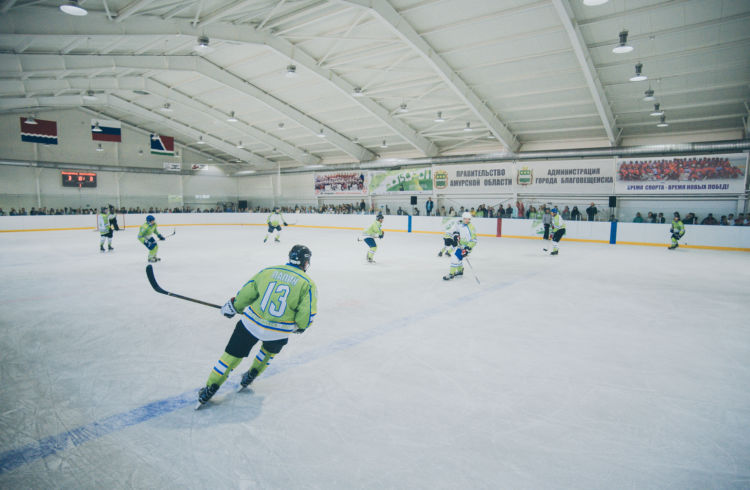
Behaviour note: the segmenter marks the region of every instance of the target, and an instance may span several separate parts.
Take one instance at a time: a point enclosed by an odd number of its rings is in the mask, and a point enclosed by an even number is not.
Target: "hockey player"
[[[452,254],[459,241],[460,234],[458,230],[461,220],[456,218],[444,218],[443,223],[444,235],[443,233],[444,247],[438,252],[438,257],[441,257],[444,253],[448,258]]]
[[[477,243],[477,237],[475,227],[471,222],[472,216],[469,212],[463,212],[461,221],[458,226],[458,243],[455,252],[451,258],[450,273],[442,278],[445,280],[450,280],[458,276],[463,276],[463,260],[473,249]]]
[[[558,255],[559,242],[566,232],[566,225],[564,219],[560,216],[556,207],[553,207],[551,211],[552,217],[550,225],[550,231],[552,234],[553,248],[549,255]],[[544,249],[545,251],[548,249]]]
[[[243,374],[240,385],[240,391],[251,384],[266,368],[275,355],[287,344],[290,333],[300,334],[310,327],[317,310],[317,286],[306,273],[310,265],[311,250],[303,245],[294,245],[289,253],[289,260],[287,264],[262,269],[238,291],[236,295],[224,304],[221,313],[229,319],[239,312],[242,318],[237,323],[224,352],[213,368],[204,387],[200,389],[196,409],[206,403],[226,380],[231,371],[237,367],[259,340],[262,344],[248,371]]]
[[[671,250],[677,248],[679,239],[685,234],[685,228],[683,223],[680,218],[680,214],[675,211],[674,215],[670,230],[671,236],[671,245],[667,248]]]
[[[98,230],[100,233],[100,252],[105,252],[104,245],[105,239],[107,240],[108,250],[113,252],[114,248],[112,247],[113,229],[120,229],[117,225],[116,217],[107,206],[101,206],[101,211],[98,216]]]
[[[363,230],[363,235],[365,236],[364,241],[369,248],[367,255],[367,262],[374,263],[374,255],[377,249],[375,238],[379,238],[382,239],[384,235],[384,231],[382,229],[382,224],[384,219],[383,215],[379,213],[377,216],[375,221],[367,228]]]
[[[268,226],[268,230],[266,235],[264,239],[264,243],[266,242],[271,234],[274,234],[274,240],[276,243],[280,242],[281,224],[282,222],[284,226],[288,226],[284,218],[280,213],[280,207],[275,207],[272,213],[268,216],[267,220]]]
[[[155,234],[162,242],[165,238],[158,231],[154,216],[148,215],[144,224],[139,227],[138,239],[149,251],[148,262],[156,262],[162,259],[157,257],[158,247],[155,239],[150,235]]]

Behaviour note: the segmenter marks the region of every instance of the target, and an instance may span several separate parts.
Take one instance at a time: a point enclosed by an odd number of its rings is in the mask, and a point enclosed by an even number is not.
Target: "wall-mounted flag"
[[[164,136],[156,134],[151,134],[150,137],[151,150],[151,154],[166,155],[175,155],[174,144],[174,138],[172,137]]]
[[[52,121],[22,117],[20,118],[21,136],[22,141],[52,145],[57,145],[58,143],[57,126],[56,121]],[[29,124],[26,120],[35,121],[35,123]]]
[[[91,130],[92,140],[98,141],[117,142],[121,142],[121,124],[119,121],[98,119],[91,119]]]

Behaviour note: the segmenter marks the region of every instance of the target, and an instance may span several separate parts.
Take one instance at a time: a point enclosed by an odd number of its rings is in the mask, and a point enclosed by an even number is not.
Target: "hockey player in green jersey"
[[[100,252],[105,252],[104,246],[105,238],[108,243],[108,250],[111,251],[115,249],[112,246],[113,230],[119,230],[117,223],[115,214],[110,211],[108,207],[103,206],[99,215],[98,216],[98,230],[100,233]]]
[[[238,366],[258,341],[263,342],[249,370],[243,374],[240,385],[240,391],[251,384],[255,378],[263,372],[273,358],[287,344],[290,333],[300,334],[310,327],[317,310],[317,286],[305,272],[310,266],[311,250],[303,245],[296,245],[289,251],[289,260],[287,264],[262,269],[249,281],[220,310],[229,319],[239,312],[241,319],[237,323],[223,354],[213,368],[204,387],[200,389],[196,409],[206,403],[226,380],[232,370]]]
[[[671,250],[677,248],[679,239],[685,234],[685,228],[683,223],[680,218],[680,214],[675,211],[674,215],[670,230],[671,236],[671,245],[667,248]]]
[[[277,207],[275,207],[273,213],[269,215],[267,219],[268,229],[267,233],[264,239],[264,243],[266,242],[271,234],[274,234],[274,240],[276,243],[280,242],[281,224],[282,222],[284,226],[288,226],[284,218],[280,213],[280,209]]]
[[[449,257],[451,256],[456,246],[457,247],[460,234],[458,230],[461,223],[461,220],[457,218],[443,218],[443,225],[444,235],[443,233],[444,247],[438,252],[438,257],[440,257],[444,254]]]
[[[375,221],[367,228],[363,230],[364,241],[369,248],[367,255],[367,262],[374,263],[374,255],[377,250],[377,246],[375,238],[379,238],[382,239],[384,235],[384,231],[382,229],[382,225],[384,218],[382,214],[378,214]],[[360,240],[363,237],[359,237]]]
[[[559,242],[566,232],[566,224],[564,219],[560,215],[557,208],[553,207],[551,211],[552,216],[550,226],[550,232],[552,235],[553,246],[550,255],[558,255],[559,251]],[[545,247],[543,250],[548,251]]]
[[[140,242],[144,244],[149,251],[148,262],[156,262],[162,259],[157,257],[158,247],[155,239],[150,235],[155,234],[162,242],[165,238],[158,231],[156,222],[154,216],[148,215],[144,224],[140,226],[139,232],[137,237]]]
[[[473,249],[477,243],[477,239],[475,227],[471,222],[472,217],[469,212],[463,212],[461,221],[458,226],[457,230],[458,234],[457,242],[457,247],[451,259],[450,273],[442,278],[445,280],[450,280],[458,276],[463,276],[463,260]]]

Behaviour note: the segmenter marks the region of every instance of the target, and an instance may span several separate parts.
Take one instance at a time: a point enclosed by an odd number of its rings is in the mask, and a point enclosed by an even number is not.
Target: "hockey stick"
[[[192,298],[191,298],[167,291],[160,287],[155,278],[152,265],[150,263],[146,268],[146,273],[149,281],[152,287],[156,292],[188,301],[197,303],[219,309],[221,309],[221,306]]]
[[[474,271],[473,267],[467,257],[464,257],[464,259],[469,266],[475,279],[477,283],[477,284],[481,284],[479,279]]]
[[[170,237],[176,234],[176,228],[174,229],[173,230],[172,234],[166,236],[169,237]]]

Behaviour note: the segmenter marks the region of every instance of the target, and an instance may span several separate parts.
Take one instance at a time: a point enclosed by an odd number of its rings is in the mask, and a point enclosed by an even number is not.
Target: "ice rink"
[[[309,274],[319,287],[318,317],[308,333],[294,337],[246,393],[233,391],[249,363],[246,359],[207,406],[195,412],[196,395],[225,346],[235,324],[215,309],[154,293],[145,276],[147,250],[137,240],[135,227],[115,234],[113,253],[98,253],[98,234],[91,231],[0,233],[0,488],[171,489],[748,489],[750,481],[750,253],[562,242],[559,257],[541,254],[542,241],[482,237],[470,259],[480,284],[467,266],[464,278],[443,282],[449,261],[436,255],[443,243],[439,235],[386,232],[373,265],[365,263],[365,244],[356,242],[357,231],[284,228],[281,244],[261,242],[266,230],[259,226],[182,226],[160,246],[156,280],[169,291],[222,305],[262,267],[284,263],[291,245],[302,242],[314,252]]]

